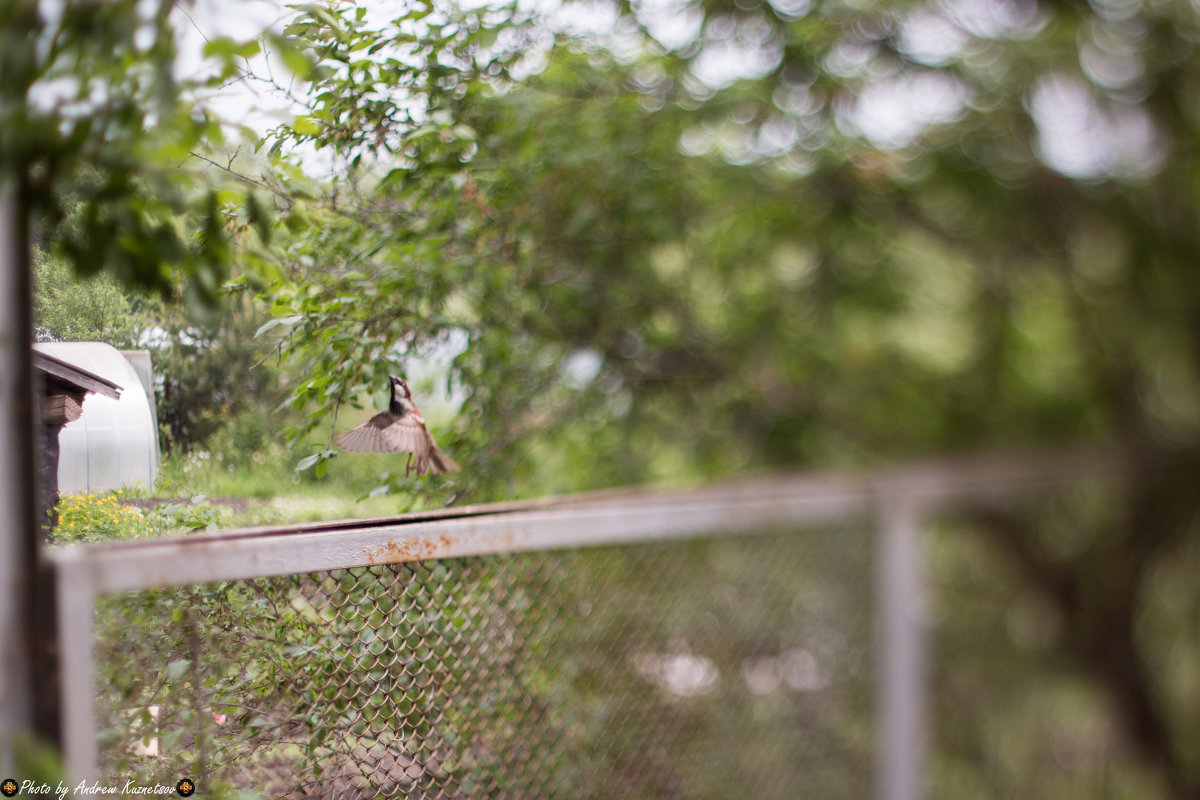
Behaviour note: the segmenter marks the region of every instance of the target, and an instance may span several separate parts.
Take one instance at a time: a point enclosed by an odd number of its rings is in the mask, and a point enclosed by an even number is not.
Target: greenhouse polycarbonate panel
[[[117,489],[128,486],[152,486],[157,475],[158,459],[157,425],[149,399],[136,370],[121,352],[107,344],[94,342],[55,343],[36,344],[42,351],[108,379],[123,388],[119,400],[92,394],[85,396],[81,418],[65,425],[60,434],[59,485],[60,491],[88,491]]]
[[[141,390],[145,396],[149,406],[151,419],[157,420],[156,401],[154,393],[154,375],[152,355],[149,350],[121,350],[121,355],[129,364],[138,379]],[[153,446],[149,449],[151,456],[151,469],[153,475],[157,476],[161,465],[161,460],[159,450],[158,429],[156,424],[153,429]],[[139,388],[131,385],[128,389],[133,390]]]
[[[873,760],[872,536],[860,529],[839,528],[721,539],[434,560],[111,596],[101,600],[98,620],[102,762],[117,775],[162,783],[184,774],[265,789],[273,798],[464,797],[664,797],[858,798],[869,795]],[[145,740],[152,740],[160,755],[144,757]]]

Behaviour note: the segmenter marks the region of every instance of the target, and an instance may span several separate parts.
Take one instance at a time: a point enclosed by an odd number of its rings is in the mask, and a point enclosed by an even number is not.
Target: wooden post
[[[7,776],[15,766],[17,742],[35,731],[35,710],[39,693],[35,687],[38,637],[35,594],[38,581],[38,534],[35,521],[34,435],[40,421],[35,418],[31,358],[31,297],[27,230],[14,184],[7,182],[0,184],[0,767]]]

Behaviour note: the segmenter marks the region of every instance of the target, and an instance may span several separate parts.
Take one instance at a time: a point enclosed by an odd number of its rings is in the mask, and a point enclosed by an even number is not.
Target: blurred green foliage
[[[157,411],[164,450],[217,449],[245,465],[253,452],[263,450],[268,432],[281,424],[277,408],[287,396],[285,378],[254,341],[253,335],[266,316],[245,297],[229,298],[219,308],[198,316],[177,304],[161,303],[156,311],[156,324],[149,337],[156,376]]]
[[[1200,210],[1200,119],[1195,112],[1200,14],[1185,0],[1148,3],[1023,1],[886,3],[698,0],[667,5],[674,27],[641,2],[590,7],[607,21],[566,34],[563,19],[529,17],[513,8],[417,3],[385,22],[353,4],[309,6],[264,42],[301,80],[298,117],[228,158],[216,125],[192,106],[172,70],[171,4],[18,2],[0,7],[0,172],[17,182],[39,235],[86,274],[102,269],[149,289],[181,286],[200,311],[238,263],[229,287],[262,304],[222,336],[238,339],[237,382],[253,352],[284,357],[295,451],[317,473],[342,469],[329,442],[352,408],[375,401],[386,376],[453,349],[447,384],[462,408],[433,432],[464,472],[421,482],[386,477],[387,489],[428,504],[717,475],[783,466],[828,466],[948,450],[1112,442],[1130,453],[1127,486],[1035,514],[996,511],[959,522],[978,537],[936,555],[981,578],[964,588],[952,569],[940,584],[949,604],[942,626],[956,672],[942,685],[937,794],[979,793],[1193,797],[1200,793],[1200,734],[1188,710],[1200,706],[1194,590],[1179,574],[1195,574],[1200,464],[1200,286],[1194,275]],[[1072,718],[1063,726],[1032,724],[989,677],[996,662],[1024,672]],[[1034,765],[1082,771],[1116,754],[1132,767],[1102,785],[1033,780]],[[208,48],[223,81],[259,46],[215,39]],[[183,425],[240,409],[199,391]],[[67,99],[29,103],[61,78]],[[1023,642],[1036,644],[1036,659],[1006,661]],[[988,713],[965,720],[960,710],[977,696]],[[972,615],[965,590],[992,598]],[[972,638],[1006,621],[1008,637]],[[200,370],[184,392],[218,377]]]
[[[248,684],[255,687],[256,669],[276,655],[271,642],[247,633],[264,622],[270,606],[248,594],[243,584],[219,584],[211,586],[108,596],[98,603],[100,697],[98,743],[105,755],[103,780],[122,786],[127,780],[138,786],[173,785],[182,776],[190,776],[211,796],[250,800],[263,797],[262,786],[237,783],[226,762],[231,756],[252,757],[260,726],[224,725],[226,707],[213,699],[217,695],[253,702],[260,693],[237,691]],[[198,631],[211,629],[234,630],[221,649],[204,648]]]
[[[697,41],[675,52],[654,43],[636,10],[624,9],[619,55],[601,35],[548,44],[527,23],[507,20],[501,37],[487,12],[453,13],[410,43],[406,18],[379,27],[351,6],[297,22],[288,30],[325,70],[311,86],[308,116],[268,137],[278,152],[314,145],[337,166],[328,185],[274,192],[285,222],[275,233],[283,260],[260,265],[275,323],[259,333],[293,356],[311,378],[293,387],[294,404],[313,414],[297,433],[305,436],[382,384],[384,374],[434,352],[452,329],[469,334],[450,379],[468,395],[448,444],[478,466],[453,479],[453,491],[506,495],[530,481],[560,489],[719,473],[778,464],[857,462],[886,455],[988,446],[1135,438],[1155,445],[1190,441],[1199,423],[1190,318],[1198,300],[1188,264],[1188,214],[1163,215],[1151,197],[1186,188],[1171,170],[1113,162],[1110,170],[1071,180],[1046,163],[1031,98],[1052,90],[1060,73],[1085,82],[1075,49],[1172,39],[1183,49],[1187,34],[1148,18],[1001,5],[990,20],[913,3],[861,11],[836,4],[796,15],[771,5],[692,7],[703,21]],[[855,111],[875,88],[902,91],[902,77],[939,78],[970,98],[901,145],[885,146],[855,130]],[[699,82],[693,68],[709,49],[754,42],[757,35],[777,61],[764,76],[714,89]],[[956,28],[960,48],[935,64],[912,44],[924,13]],[[1174,162],[1194,138],[1167,114],[1158,140]],[[1085,83],[1091,103],[1125,114],[1126,95]],[[380,85],[429,86],[435,74],[450,91],[379,92]],[[543,440],[566,457],[540,470]],[[401,58],[420,43],[427,61]],[[1157,90],[1146,66],[1143,91]]]
[[[221,206],[220,186],[205,182],[198,170],[187,170],[190,152],[221,136],[220,126],[195,109],[187,96],[206,82],[179,78],[169,66],[176,56],[171,0],[141,4],[133,2],[99,3],[87,0],[48,4],[30,0],[11,0],[0,7],[0,183],[19,197],[23,223],[33,226],[33,235],[67,257],[81,275],[107,271],[125,283],[170,295],[183,276],[186,298],[198,309],[215,303],[230,257]]]

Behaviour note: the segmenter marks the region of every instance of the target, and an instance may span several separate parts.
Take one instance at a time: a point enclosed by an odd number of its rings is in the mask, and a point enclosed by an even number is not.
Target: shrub
[[[120,491],[65,494],[57,505],[58,524],[53,533],[54,541],[60,543],[83,542],[98,542],[131,539],[154,535],[158,532],[155,525],[139,509],[120,503]]]

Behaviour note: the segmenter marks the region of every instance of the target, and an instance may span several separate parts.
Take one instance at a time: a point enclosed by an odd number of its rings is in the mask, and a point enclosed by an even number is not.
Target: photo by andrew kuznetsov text
[[[64,800],[68,797],[150,796],[165,796],[175,794],[186,797],[195,793],[195,784],[189,779],[184,778],[175,785],[156,784],[148,785],[135,784],[132,780],[127,780],[122,784],[102,784],[96,781],[90,782],[83,780],[73,786],[61,780],[54,785],[44,782],[8,779],[3,782],[3,796],[8,797],[52,797]]]

